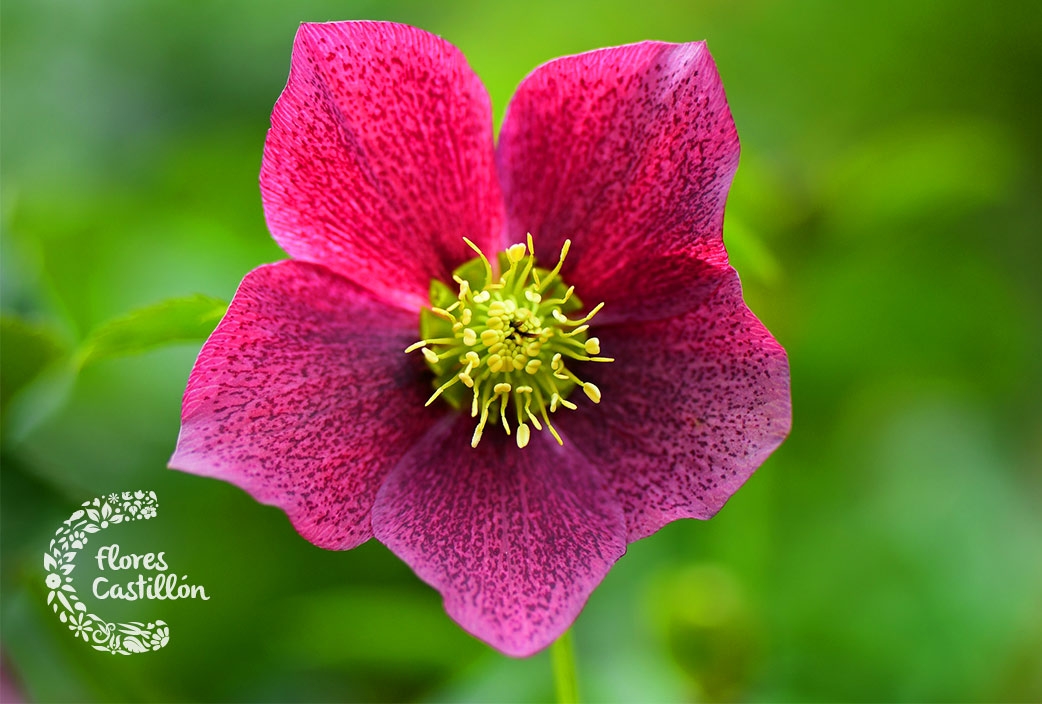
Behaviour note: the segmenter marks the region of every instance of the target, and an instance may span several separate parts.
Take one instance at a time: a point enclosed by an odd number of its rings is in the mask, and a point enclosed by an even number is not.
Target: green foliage
[[[48,327],[34,324],[12,315],[2,315],[0,319],[0,413],[6,413],[9,403],[14,396],[38,377],[40,373],[63,354],[64,346],[56,334]]]
[[[203,340],[209,335],[227,310],[227,303],[212,297],[199,294],[191,296],[168,300],[134,311],[127,315],[108,322],[95,329],[84,342],[79,352],[79,365],[83,367],[100,360],[143,352],[168,343]]]

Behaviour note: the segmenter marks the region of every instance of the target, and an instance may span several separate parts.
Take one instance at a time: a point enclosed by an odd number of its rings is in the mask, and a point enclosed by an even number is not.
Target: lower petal
[[[446,610],[463,628],[509,655],[525,657],[547,646],[572,624],[591,592],[625,550],[625,523],[617,502],[598,472],[573,446],[559,446],[545,433],[534,433],[530,444],[522,451],[498,429],[490,429],[476,449],[470,447],[473,420],[464,416],[445,420],[402,459],[380,490],[372,513],[375,536],[412,567],[418,576],[442,592]]]
[[[602,365],[588,364],[577,373],[600,387],[603,401],[597,406],[580,397],[578,410],[558,416],[562,434],[607,472],[626,515],[630,542],[651,534],[678,518],[708,518],[714,515],[786,437],[791,425],[790,382],[787,354],[744,304],[737,275],[728,267],[716,270],[711,290],[703,280],[703,298],[684,315],[665,320],[597,327],[602,353],[616,358],[614,363]]]
[[[282,508],[303,537],[322,548],[351,549],[372,537],[370,510],[379,484],[416,438],[427,430],[436,414],[423,407],[430,381],[421,359],[402,352],[416,337],[417,316],[389,306],[358,286],[316,264],[286,261],[258,268],[244,278],[227,313],[204,346],[190,376],[183,403],[181,434],[170,467],[225,480],[247,490],[256,500]]]

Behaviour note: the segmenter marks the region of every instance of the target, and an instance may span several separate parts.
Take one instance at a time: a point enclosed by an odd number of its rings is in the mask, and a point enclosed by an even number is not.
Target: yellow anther
[[[474,382],[467,372],[460,372],[457,377],[469,388],[474,388]]]
[[[476,448],[480,441],[484,426],[487,421],[489,407],[495,397],[490,397],[485,403],[482,408],[480,421],[476,428],[472,437],[472,447]]]
[[[530,430],[528,425],[522,423],[518,428],[516,441],[519,448],[523,448],[527,446],[530,440]]]
[[[438,317],[446,320],[450,322],[455,322],[456,319],[451,313],[444,309],[439,307],[432,307],[431,312]]]
[[[494,330],[484,330],[480,336],[481,342],[486,346],[492,346],[501,340],[501,334]]]
[[[489,369],[493,372],[499,372],[499,367],[502,361],[502,357],[497,354],[493,354],[488,357],[487,362]]]
[[[526,290],[524,295],[526,299],[532,303],[537,304],[541,302],[542,297],[538,292],[531,290]]]
[[[601,393],[599,389],[595,384],[589,382],[583,383],[583,390],[590,399],[595,403],[599,403],[601,399]]]
[[[504,327],[505,323],[502,317],[489,317],[486,324],[489,329],[496,330],[500,330]]]
[[[578,407],[573,403],[564,398],[560,398],[559,401],[562,406],[571,410],[574,410]]]
[[[461,315],[460,320],[463,325],[469,325],[473,317],[471,309],[468,308],[463,311]]]
[[[490,300],[491,296],[490,292],[486,290],[474,295],[473,299],[475,303],[484,303]]]
[[[428,362],[432,364],[437,364],[439,361],[438,355],[436,354],[428,348],[424,347],[422,350],[423,355]]]
[[[560,397],[558,393],[554,393],[551,397],[550,404],[550,412],[556,412],[558,404],[560,400]]]
[[[543,344],[539,341],[535,341],[528,344],[525,348],[525,353],[530,357],[537,357],[540,353]]]
[[[494,393],[499,394],[505,394],[510,392],[513,386],[509,383],[502,382],[497,384],[493,387]]]
[[[556,353],[553,357],[551,361],[551,369],[556,371],[563,367],[562,355],[560,353]]]
[[[527,245],[519,243],[520,244],[514,244],[507,248],[506,252],[508,260],[513,264],[519,262],[525,256],[526,246]]]
[[[476,366],[480,363],[480,359],[477,353],[473,351],[466,352],[465,358],[469,364]]]
[[[508,299],[508,300],[503,301],[503,305],[504,309],[508,315],[513,314],[517,309],[516,303],[512,300]]]
[[[524,371],[529,374],[533,375],[537,373],[542,363],[542,361],[538,359],[532,359],[524,366]]]
[[[583,345],[585,350],[588,354],[595,355],[600,353],[600,342],[598,337],[589,337]]]
[[[477,344],[477,336],[475,331],[471,328],[467,328],[463,330],[463,334],[462,339],[464,344],[468,346],[473,346]]]

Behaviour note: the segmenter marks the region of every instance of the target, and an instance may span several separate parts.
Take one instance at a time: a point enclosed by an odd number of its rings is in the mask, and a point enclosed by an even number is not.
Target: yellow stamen
[[[480,258],[484,266],[486,275],[486,285],[491,284],[492,282],[492,270],[490,262],[480,248],[467,238],[463,237],[464,242],[476,252]]]
[[[527,245],[519,243],[508,247],[506,251],[508,261],[515,264],[521,261],[521,260],[525,255]]]
[[[522,449],[526,447],[530,440],[530,430],[528,426],[522,423],[518,428],[517,437],[517,446]]]
[[[592,383],[587,382],[582,385],[583,390],[590,399],[595,403],[600,403],[601,397],[601,393],[598,387]]]
[[[568,397],[578,386],[596,404],[602,397],[597,385],[581,381],[567,365],[611,360],[601,356],[601,343],[598,337],[588,337],[591,319],[604,305],[600,303],[579,320],[569,319],[569,313],[581,307],[573,298],[575,289],[559,279],[571,240],[565,240],[555,267],[548,272],[537,268],[533,238],[529,233],[524,244],[512,244],[498,260],[490,260],[470,239],[464,241],[478,256],[452,274],[460,294],[446,306],[432,306],[422,325],[428,337],[405,348],[410,353],[419,349],[437,377],[437,388],[427,401],[428,406],[439,398],[459,408],[470,395],[470,415],[478,419],[471,442],[478,445],[488,424],[501,424],[503,432],[510,435],[516,421],[516,442],[520,449],[530,445],[532,429],[548,431],[562,445],[563,439],[549,420],[549,413],[579,409]],[[443,305],[444,287],[433,286],[432,294]],[[507,269],[496,278],[494,262],[503,262]],[[491,408],[499,398],[498,414]]]
[[[440,386],[429,398],[424,405],[428,406],[448,388],[455,384],[456,382],[460,381],[460,377],[456,376],[451,378],[450,380]]]

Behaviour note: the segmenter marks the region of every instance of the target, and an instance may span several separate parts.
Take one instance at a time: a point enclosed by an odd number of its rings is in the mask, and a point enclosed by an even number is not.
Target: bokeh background
[[[5,680],[32,701],[541,701],[552,697],[549,659],[510,660],[464,634],[443,614],[438,597],[376,541],[348,553],[323,552],[299,538],[279,511],[255,503],[233,486],[163,469],[176,439],[181,393],[201,338],[79,365],[90,331],[141,306],[197,292],[227,300],[247,270],[283,257],[265,229],[256,178],[270,109],[286,80],[293,34],[300,20],[385,19],[410,23],[443,35],[462,49],[489,88],[498,121],[516,84],[535,66],[555,56],[644,39],[708,40],[727,89],[744,150],[728,207],[725,237],[751,306],[790,352],[794,410],[793,435],[714,520],[679,522],[634,545],[591,598],[574,630],[582,694],[588,701],[1037,701],[1042,699],[1042,141],[1042,7],[1036,2],[685,2],[511,3],[4,0],[2,11],[2,643]],[[210,601],[106,604],[115,618],[165,619],[173,626],[171,644],[157,654],[107,657],[78,642],[45,606],[41,554],[55,526],[86,498],[137,487],[160,495],[160,517],[139,530],[109,535],[129,552],[164,550],[174,569],[206,587]]]

